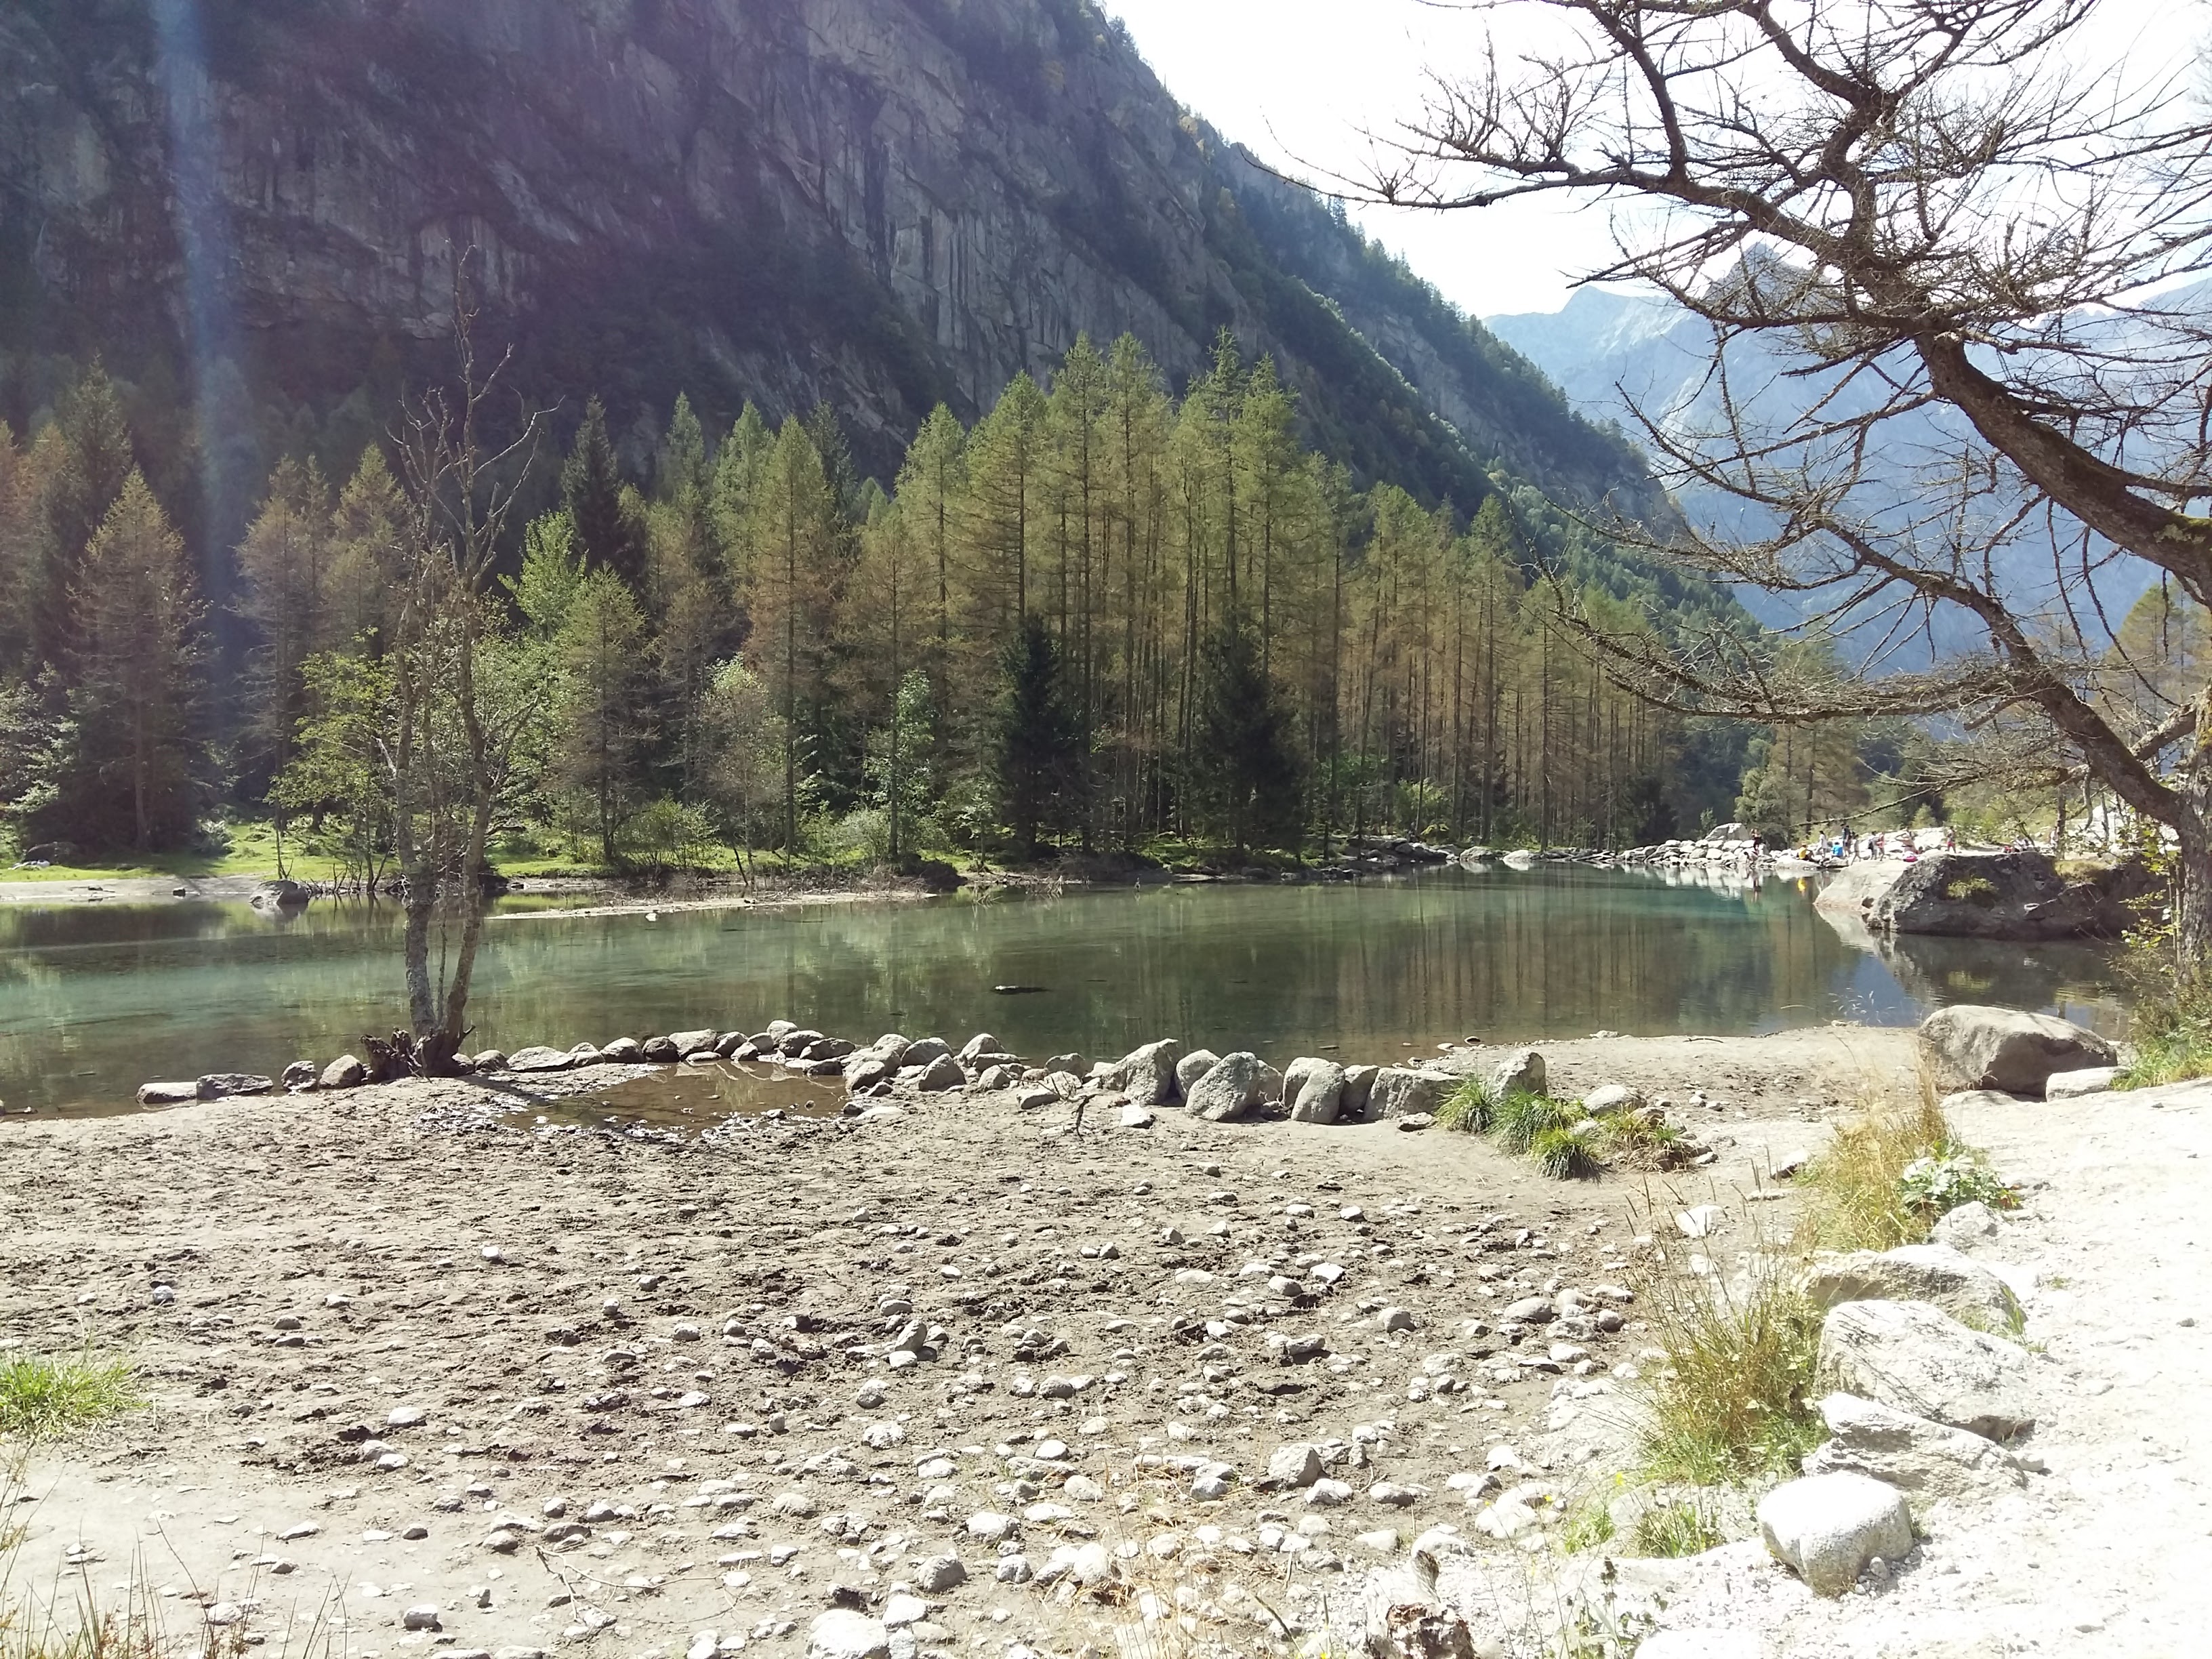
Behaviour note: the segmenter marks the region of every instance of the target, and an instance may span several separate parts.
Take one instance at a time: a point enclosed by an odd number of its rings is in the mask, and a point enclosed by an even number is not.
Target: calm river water
[[[1794,883],[1728,890],[1623,872],[1498,866],[1346,885],[1170,887],[1010,898],[580,918],[503,908],[489,927],[477,980],[475,1048],[556,1044],[698,1027],[757,1030],[780,1016],[862,1040],[889,1029],[960,1040],[988,1029],[1018,1052],[1113,1055],[1161,1035],[1219,1048],[1247,1046],[1279,1062],[1326,1044],[1372,1060],[1468,1035],[1495,1042],[1618,1031],[1744,1034],[1842,1018],[1906,1024],[1940,1003],[1983,1000],[2059,1010],[2107,1025],[2117,1015],[2102,954],[2090,948],[1914,940],[1877,954],[1845,942]],[[233,1069],[275,1073],[293,1058],[326,1059],[404,1019],[394,909],[318,902],[289,920],[231,905],[0,907],[0,1097],[9,1112],[116,1109],[142,1081]],[[1038,995],[996,996],[995,984],[1038,985]]]

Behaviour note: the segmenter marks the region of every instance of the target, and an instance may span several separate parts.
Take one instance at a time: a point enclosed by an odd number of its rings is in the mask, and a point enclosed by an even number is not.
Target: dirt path
[[[0,1342],[50,1352],[89,1343],[137,1361],[155,1410],[29,1468],[20,1586],[116,1603],[138,1588],[177,1632],[236,1613],[270,1653],[307,1650],[341,1618],[353,1659],[425,1650],[693,1654],[710,1630],[726,1651],[799,1652],[813,1620],[842,1601],[905,1623],[892,1651],[1113,1652],[1148,1594],[1188,1607],[1199,1650],[1269,1652],[1304,1608],[1431,1523],[1467,1516],[1451,1477],[1484,1470],[1492,1446],[1535,1447],[1561,1395],[1607,1395],[1641,1342],[1606,1290],[1635,1272],[1634,1210],[1676,1200],[1650,1176],[1555,1184],[1472,1138],[1377,1126],[1207,1125],[1166,1110],[1142,1128],[1097,1111],[1079,1136],[1065,1105],[1024,1114],[1009,1094],[907,1098],[873,1120],[748,1120],[689,1142],[564,1129],[557,1103],[459,1083],[212,1103],[148,1117],[9,1127],[0,1145]],[[1547,1046],[1559,1089],[1617,1079],[1664,1094],[1719,1158],[1671,1184],[1732,1202],[1812,1145],[1845,1103],[1904,1073],[1904,1034],[1827,1028],[1763,1040],[1613,1039]],[[1320,1507],[1267,1486],[1269,1457],[1285,1443],[1314,1443],[1344,1500]],[[1572,1289],[1582,1301],[1544,1330],[1498,1329],[1507,1304]],[[890,1361],[911,1316],[933,1358]],[[441,1632],[402,1628],[416,1606],[437,1607]],[[1113,1559],[1114,1584],[1078,1589]]]

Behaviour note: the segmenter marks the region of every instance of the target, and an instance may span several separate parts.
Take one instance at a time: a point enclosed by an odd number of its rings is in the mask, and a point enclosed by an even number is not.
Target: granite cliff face
[[[371,430],[400,380],[439,361],[459,249],[480,249],[493,317],[534,396],[605,393],[619,422],[665,408],[678,389],[722,419],[750,396],[774,416],[828,401],[846,418],[864,465],[887,475],[917,420],[940,398],[972,416],[1018,370],[1046,370],[1079,334],[1136,334],[1177,381],[1200,368],[1220,327],[1283,360],[1316,435],[1360,471],[1471,507],[1494,465],[1565,493],[1646,490],[1635,453],[1576,418],[1528,367],[1364,243],[1311,196],[1262,175],[1170,97],[1114,23],[1081,0],[15,0],[0,20],[0,411],[20,422],[50,389],[53,362],[102,352],[120,375],[190,381],[206,410],[224,387],[255,430],[207,436],[267,452],[349,421]]]

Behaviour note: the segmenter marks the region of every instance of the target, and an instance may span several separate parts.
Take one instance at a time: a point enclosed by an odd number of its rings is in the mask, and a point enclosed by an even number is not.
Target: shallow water
[[[980,1029],[1020,1054],[1112,1055],[1157,1036],[1251,1048],[1273,1061],[1330,1048],[1351,1059],[1385,1060],[1469,1035],[1493,1042],[1616,1031],[1745,1034],[1846,1018],[1900,1024],[1944,1002],[1988,1001],[2055,1009],[2108,1025],[2117,1016],[2104,953],[2094,948],[1914,939],[1877,954],[1847,943],[1793,882],[1729,888],[1630,872],[1498,866],[1346,884],[1169,887],[1013,897],[584,917],[543,914],[544,900],[503,902],[489,927],[476,981],[471,1048],[560,1045],[697,1027],[757,1030],[781,1017],[861,1041],[889,1030],[962,1040]],[[359,1051],[363,1031],[387,1031],[405,1016],[394,908],[320,902],[280,918],[239,904],[0,908],[0,1097],[9,1112],[119,1109],[144,1080],[236,1069],[276,1073],[290,1060]],[[994,995],[1007,984],[1042,987],[1036,995]]]

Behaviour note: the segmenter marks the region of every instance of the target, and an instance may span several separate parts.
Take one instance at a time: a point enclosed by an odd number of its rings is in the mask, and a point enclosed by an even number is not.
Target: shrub
[[[1967,1202],[1979,1201],[1996,1208],[2017,1208],[2018,1195],[1972,1154],[1954,1150],[1917,1158],[1905,1170],[1899,1182],[1902,1198],[1910,1208],[1932,1220]]]
[[[1544,1127],[1535,1131],[1527,1150],[1531,1159],[1546,1176],[1556,1180],[1588,1178],[1599,1173],[1603,1166],[1593,1144],[1593,1137],[1601,1131],[1595,1123],[1587,1120],[1579,1123]]]

